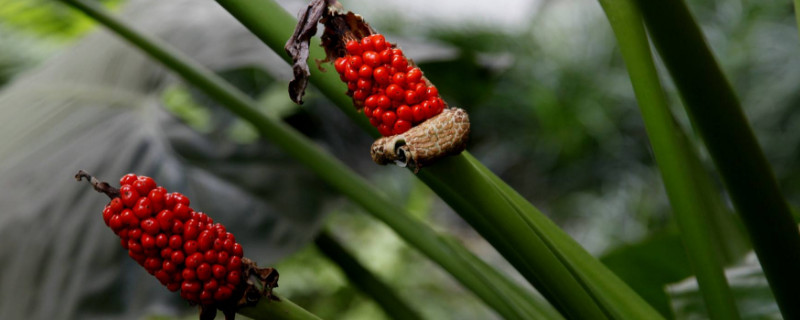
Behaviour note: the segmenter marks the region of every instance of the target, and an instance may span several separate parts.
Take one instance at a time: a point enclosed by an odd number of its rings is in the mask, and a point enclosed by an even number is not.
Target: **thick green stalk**
[[[629,73],[662,178],[682,235],[682,240],[702,293],[710,319],[740,319],[734,299],[725,277],[721,260],[719,240],[713,237],[712,228],[708,216],[719,211],[713,200],[719,196],[712,188],[702,188],[709,185],[707,173],[703,172],[699,159],[688,144],[682,131],[674,121],[670,112],[652,59],[649,45],[640,14],[633,0],[600,0],[614,32]]]
[[[396,294],[394,290],[382,281],[375,275],[367,269],[354,257],[335,239],[326,231],[321,231],[314,240],[315,245],[324,255],[335,263],[343,272],[352,284],[367,296],[375,301],[384,311],[387,316],[394,319],[422,319],[418,312],[413,309],[400,297]]]
[[[433,166],[424,168],[418,176],[425,182],[498,250],[530,282],[568,318],[658,318],[658,314],[618,278],[559,229],[555,237],[542,238],[541,220],[547,228],[557,227],[525,200],[528,207],[515,206],[506,193],[511,189],[490,172],[482,172],[478,167],[486,169],[466,152],[459,155],[445,159]],[[261,13],[274,10],[276,6],[272,0],[219,0],[217,1],[274,50],[282,55],[284,42],[292,33],[277,25],[293,19],[286,13],[284,18],[264,19]],[[311,82],[328,96],[357,123],[361,123],[365,117],[351,111],[353,107],[340,91],[323,89],[338,86],[340,82],[334,74],[318,74],[312,71]],[[589,265],[605,270],[600,272],[577,272],[583,269],[572,264]],[[318,55],[319,48],[312,43],[311,57]],[[571,248],[566,258],[560,251],[565,247]],[[618,291],[612,294],[603,292],[604,288]],[[495,183],[504,185],[507,189],[496,187]],[[532,219],[528,215],[537,216]],[[528,223],[533,220],[538,223]]]
[[[295,304],[287,299],[276,295],[278,300],[261,299],[255,306],[247,307],[239,309],[238,313],[256,320],[320,320],[320,318]]]
[[[67,3],[89,15],[180,75],[184,80],[193,85],[240,117],[252,123],[263,137],[273,142],[285,152],[313,171],[323,180],[392,228],[404,240],[444,268],[463,285],[474,293],[502,316],[508,319],[527,319],[526,313],[505,297],[515,295],[516,291],[506,291],[493,284],[507,280],[482,274],[477,276],[469,266],[470,262],[461,258],[472,253],[462,247],[456,249],[440,240],[438,234],[422,222],[411,218],[406,211],[333,156],[325,152],[308,139],[282,122],[270,119],[258,111],[254,101],[205,68],[161,41],[138,32],[123,22],[112,16],[96,5],[84,0],[63,0]],[[531,299],[532,305],[539,302]]]
[[[701,136],[745,225],[771,288],[784,317],[788,319],[800,319],[800,305],[796,300],[800,294],[800,238],[800,234],[791,216],[788,206],[779,189],[773,173],[751,129],[734,92],[712,55],[697,24],[683,1],[644,1],[638,2],[649,32],[683,99],[685,106]]]

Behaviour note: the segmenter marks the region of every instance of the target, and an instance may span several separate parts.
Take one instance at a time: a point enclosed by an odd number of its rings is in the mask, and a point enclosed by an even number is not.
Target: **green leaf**
[[[683,0],[666,1],[637,1],[652,39],[674,82],[680,93],[693,125],[699,132],[730,196],[745,226],[783,314],[787,318],[800,318],[800,304],[795,303],[800,291],[800,235],[792,217],[787,203],[780,191],[771,167],[767,161],[742,109],[737,97],[709,49],[699,28]]]

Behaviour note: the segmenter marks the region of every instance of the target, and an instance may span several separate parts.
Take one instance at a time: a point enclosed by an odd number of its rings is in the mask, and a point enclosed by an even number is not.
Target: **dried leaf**
[[[302,98],[306,89],[310,72],[306,61],[309,55],[309,44],[310,40],[316,33],[317,29],[317,25],[328,5],[332,5],[337,1],[333,0],[313,0],[301,14],[298,18],[298,23],[293,34],[289,39],[284,47],[287,53],[293,60],[293,71],[294,77],[289,84],[289,91],[290,97],[295,103],[302,104]]]

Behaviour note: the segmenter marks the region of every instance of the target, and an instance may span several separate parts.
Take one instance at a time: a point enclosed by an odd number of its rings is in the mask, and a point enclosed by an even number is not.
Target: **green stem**
[[[715,319],[740,319],[734,298],[724,274],[721,260],[719,239],[714,238],[711,225],[708,216],[721,211],[714,201],[719,196],[710,186],[708,174],[702,170],[702,166],[697,156],[690,147],[682,131],[674,121],[670,112],[652,59],[649,45],[640,14],[632,0],[600,0],[614,31],[627,67],[659,168],[682,235],[682,240],[702,293],[710,318]]]
[[[688,8],[683,1],[653,1],[639,0],[639,5],[651,36],[684,101],[685,106],[701,136],[746,227],[756,252],[783,316],[788,319],[800,319],[800,304],[796,303],[800,289],[800,234],[791,216],[788,206],[779,189],[773,173],[740,106],[738,99],[716,62]]]
[[[367,296],[374,300],[384,311],[387,316],[394,319],[422,319],[418,312],[413,309],[401,298],[396,294],[394,290],[382,281],[375,275],[367,269],[354,257],[335,239],[326,231],[322,231],[314,240],[316,247],[328,258],[338,265],[353,285],[360,290]]]
[[[320,318],[304,309],[298,306],[288,299],[276,295],[279,300],[262,299],[254,306],[242,308],[238,310],[238,313],[256,320],[319,320]]]
[[[313,171],[324,181],[336,189],[393,229],[404,240],[444,268],[463,285],[474,293],[502,316],[508,319],[527,319],[525,312],[503,297],[516,294],[514,291],[504,292],[493,283],[505,280],[483,275],[477,275],[467,266],[469,262],[460,257],[466,254],[473,255],[461,246],[456,252],[447,244],[440,240],[438,234],[425,224],[410,217],[406,211],[340,161],[314,144],[310,140],[280,121],[271,120],[258,111],[254,101],[205,68],[161,41],[138,32],[123,22],[117,19],[95,4],[82,0],[65,0],[63,1],[82,11],[141,49],[152,57],[173,70],[191,84],[195,86],[240,117],[252,123],[263,137],[269,139],[277,146]],[[276,12],[258,11],[262,14],[270,14]],[[286,14],[281,9],[277,13]],[[528,303],[539,303],[533,300]]]

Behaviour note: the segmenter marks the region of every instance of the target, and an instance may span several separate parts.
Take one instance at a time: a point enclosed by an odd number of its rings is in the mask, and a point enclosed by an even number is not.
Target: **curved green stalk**
[[[418,176],[484,237],[530,282],[554,305],[568,318],[642,318],[657,319],[659,315],[623,282],[525,200],[520,198],[527,206],[516,205],[509,192],[514,191],[490,172],[466,152],[459,155],[444,159],[435,165],[422,170]],[[283,50],[284,42],[291,34],[296,21],[271,0],[217,0],[220,4],[270,47],[289,61]],[[343,94],[344,90],[337,76],[333,73],[322,73],[312,68],[311,82],[335,103],[357,123],[363,123],[366,118],[354,112],[351,101]],[[315,41],[311,43],[311,59],[324,57]],[[548,235],[547,228],[556,228],[557,233]],[[270,19],[264,19],[264,12],[270,12]],[[592,271],[582,265],[601,269]],[[616,290],[611,293],[604,290]]]
[[[719,240],[713,237],[709,216],[721,211],[714,201],[719,196],[710,186],[708,174],[703,171],[699,160],[691,148],[682,131],[674,121],[666,103],[666,98],[662,90],[651,54],[641,17],[632,0],[600,0],[615,34],[628,70],[657,162],[673,211],[681,232],[683,243],[698,281],[709,315],[711,319],[740,319],[736,305],[723,271]]]
[[[334,238],[326,231],[324,230],[317,235],[314,242],[319,251],[338,266],[346,276],[352,284],[380,306],[388,317],[394,319],[422,319],[419,313],[412,308],[385,283],[367,269],[354,257]]]
[[[511,301],[526,301],[525,297],[517,297],[512,300],[506,297],[516,295],[518,291],[503,291],[507,286],[496,286],[495,283],[510,281],[495,273],[476,274],[469,266],[471,261],[461,258],[466,255],[473,256],[470,252],[461,246],[455,247],[440,240],[439,235],[424,223],[414,219],[402,208],[337,159],[317,146],[308,139],[282,122],[270,119],[259,112],[254,101],[208,70],[176,50],[156,39],[137,32],[123,22],[115,18],[96,5],[83,0],[63,0],[67,3],[89,15],[180,75],[189,83],[195,86],[240,117],[252,123],[263,137],[273,142],[285,152],[316,173],[323,180],[392,228],[400,237],[441,266],[463,285],[474,293],[502,316],[509,319],[529,319],[528,312]],[[534,309],[546,310],[548,306],[535,306]],[[532,304],[538,304],[539,300],[527,300]],[[536,318],[546,318],[546,313]]]
[[[773,173],[750,127],[733,90],[717,64],[706,43],[700,30],[683,1],[655,1],[639,0],[639,5],[649,32],[683,99],[685,107],[699,132],[747,229],[755,250],[783,316],[788,319],[800,319],[800,305],[796,300],[800,294],[800,237],[800,233],[792,218],[789,208],[779,189]]]
[[[278,300],[270,300],[266,298],[261,299],[256,305],[239,309],[238,313],[256,320],[320,320],[320,318],[295,304],[286,298],[275,295]]]

